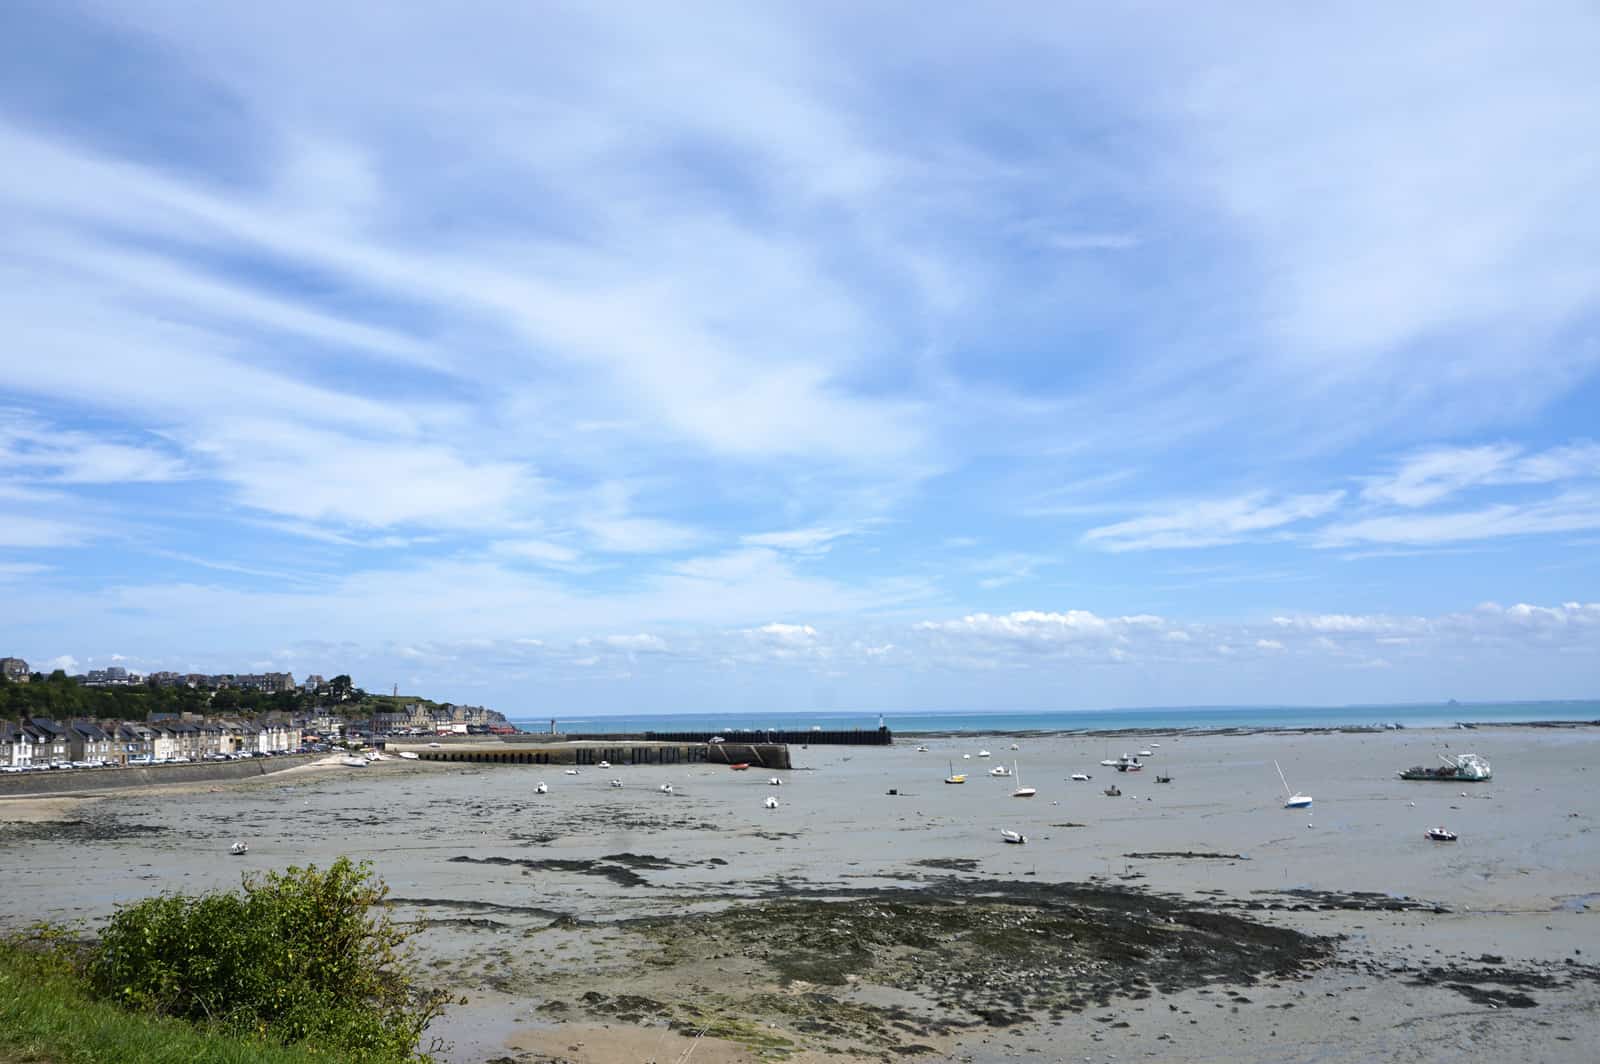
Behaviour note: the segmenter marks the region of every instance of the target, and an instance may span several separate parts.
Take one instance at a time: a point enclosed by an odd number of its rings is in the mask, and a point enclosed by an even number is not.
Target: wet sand
[[[1485,1052],[1538,1060],[1589,1060],[1600,1027],[1600,729],[1060,738],[941,737],[892,747],[795,749],[784,782],[710,766],[614,767],[569,777],[560,769],[385,762],[365,769],[307,769],[223,786],[128,792],[92,802],[55,798],[0,803],[0,892],[34,901],[0,917],[14,927],[41,918],[92,923],[116,903],[169,889],[236,885],[240,872],[344,856],[369,859],[390,885],[400,916],[418,921],[417,954],[434,976],[469,997],[432,1031],[447,1043],[441,1061],[677,1061],[694,1045],[692,1060],[1441,1060]],[[922,891],[951,920],[974,912],[962,890],[980,882],[1002,910],[1036,917],[1025,896],[1040,883],[1137,890],[1207,915],[1334,938],[1327,960],[1301,971],[1115,994],[1077,1009],[1042,999],[1028,1017],[928,1033],[928,991],[879,984],[899,946],[819,984],[783,975],[781,961],[797,929],[813,934],[835,917],[844,935],[894,891]],[[1412,764],[1436,764],[1435,752],[1472,749],[1494,760],[1496,779],[1473,785],[1404,782],[1394,772]],[[772,906],[768,934],[718,935],[718,923],[694,918],[733,907]],[[1018,800],[987,769],[1014,759],[1038,797]],[[1292,785],[1316,797],[1314,812],[1282,809],[1275,758]],[[1104,756],[1153,748],[1147,769],[1129,775],[1098,765]],[[1442,823],[1461,834],[1457,844],[1428,844],[1423,830]],[[942,784],[951,763],[969,774],[961,787]],[[1004,844],[1002,828],[1025,832],[1023,846]],[[226,856],[228,842],[243,837],[251,852]]]

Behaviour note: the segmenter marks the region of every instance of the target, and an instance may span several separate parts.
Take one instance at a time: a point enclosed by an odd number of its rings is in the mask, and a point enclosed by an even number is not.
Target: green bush
[[[325,1049],[337,1049],[342,1059],[371,1063],[418,1060],[415,1047],[423,1030],[442,1007],[441,996],[420,991],[400,947],[406,935],[392,924],[382,904],[388,889],[374,878],[369,865],[340,858],[324,872],[309,866],[245,879],[241,893],[217,892],[195,897],[170,893],[122,907],[112,917],[86,968],[93,989],[133,1009],[151,1011],[290,1043],[309,1041]]]

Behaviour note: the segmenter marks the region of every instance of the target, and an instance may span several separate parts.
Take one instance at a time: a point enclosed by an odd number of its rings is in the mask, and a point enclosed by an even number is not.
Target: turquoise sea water
[[[1014,712],[885,712],[881,721],[896,732],[984,732],[1199,728],[1258,727],[1312,727],[1398,723],[1406,727],[1442,727],[1460,722],[1573,720],[1600,721],[1600,700],[1548,702],[1403,704],[1314,707],[1292,706],[1222,706]],[[556,717],[559,732],[713,731],[746,729],[877,728],[881,715],[871,711],[768,712],[753,710],[727,713]],[[514,724],[526,731],[548,731],[550,717],[511,719]]]

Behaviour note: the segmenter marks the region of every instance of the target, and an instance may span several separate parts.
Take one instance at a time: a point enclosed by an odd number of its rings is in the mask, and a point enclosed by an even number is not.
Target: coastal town
[[[158,671],[145,676],[117,667],[90,671],[80,676],[45,676],[31,670],[27,661],[18,657],[0,658],[0,685],[66,684],[69,689],[188,689],[190,709],[148,712],[142,720],[98,715],[61,719],[39,712],[0,716],[0,773],[159,765],[261,758],[325,751],[336,745],[360,747],[402,737],[503,734],[516,731],[501,714],[487,708],[390,696],[368,696],[342,676],[330,681],[314,674],[297,684],[291,673],[233,674],[185,674]],[[261,702],[253,712],[219,696],[226,692],[248,692],[263,696],[285,696]],[[214,703],[226,703],[230,708],[210,711]],[[287,703],[290,708],[273,707],[273,701]]]

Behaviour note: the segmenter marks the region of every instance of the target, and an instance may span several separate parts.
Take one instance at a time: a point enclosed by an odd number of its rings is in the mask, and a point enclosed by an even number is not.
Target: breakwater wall
[[[144,786],[238,780],[266,775],[308,763],[324,755],[290,755],[239,761],[207,762],[136,767],[40,771],[0,775],[0,798],[91,793]]]
[[[892,746],[893,736],[889,728],[824,731],[763,729],[759,730],[734,730],[719,732],[662,732],[650,731],[622,734],[593,733],[589,734],[576,733],[564,735],[568,740],[592,742],[635,740],[670,743],[708,743],[716,737],[728,744],[845,745],[856,746]]]
[[[420,760],[490,764],[597,766],[603,761],[612,766],[680,764],[748,764],[753,768],[790,769],[789,746],[777,743],[676,743],[614,738],[577,742],[540,742],[522,737],[506,737],[506,741],[441,743],[436,746],[389,742],[387,750],[415,752]]]

